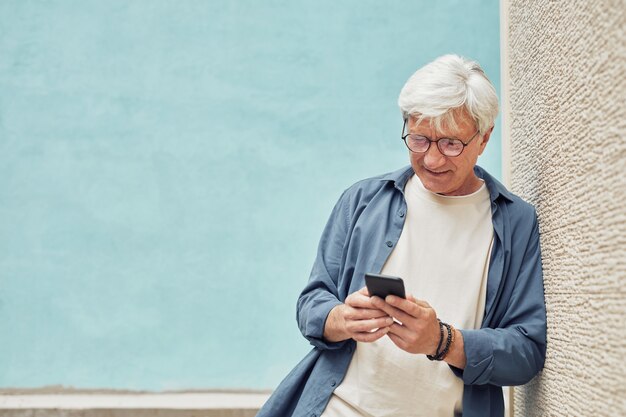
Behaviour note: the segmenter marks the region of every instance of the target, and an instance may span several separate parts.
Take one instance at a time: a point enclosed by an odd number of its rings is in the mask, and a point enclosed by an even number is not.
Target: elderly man
[[[533,207],[514,195],[475,163],[490,139],[498,109],[496,91],[478,64],[454,55],[444,55],[411,75],[400,94],[399,105],[404,116],[402,137],[408,149],[411,165],[398,171],[357,182],[343,193],[332,213],[321,239],[310,279],[297,302],[297,319],[302,333],[315,347],[279,386],[257,416],[371,417],[388,416],[504,416],[504,403],[501,387],[526,383],[543,368],[546,346],[546,321],[537,217]],[[396,296],[370,297],[364,283],[364,275],[371,272],[403,277],[408,294],[405,299]]]

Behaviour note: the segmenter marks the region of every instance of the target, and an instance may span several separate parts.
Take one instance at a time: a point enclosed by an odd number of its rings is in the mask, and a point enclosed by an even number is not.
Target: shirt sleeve
[[[297,320],[301,333],[314,346],[321,349],[337,349],[342,347],[346,341],[336,342],[326,342],[323,337],[326,320],[331,309],[343,303],[338,298],[338,281],[342,265],[345,242],[348,235],[349,223],[349,199],[346,191],[342,195],[333,210],[321,236],[316,257],[308,283],[300,295],[297,304]]]
[[[474,330],[460,330],[463,336],[466,359],[466,368],[462,370],[451,366],[454,373],[463,379],[465,385],[474,385],[491,384],[501,386],[511,386],[524,384],[531,380],[542,368],[545,360],[546,344],[546,316],[540,246],[539,231],[536,214],[534,212],[534,222],[517,277],[506,277],[515,281],[505,314],[498,328],[485,328]]]

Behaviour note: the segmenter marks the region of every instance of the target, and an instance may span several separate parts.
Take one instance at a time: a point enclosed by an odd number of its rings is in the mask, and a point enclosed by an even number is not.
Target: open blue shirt
[[[403,227],[407,207],[404,195],[404,185],[414,173],[410,166],[398,171],[358,182],[345,191],[334,208],[323,232],[309,281],[297,301],[297,319],[300,330],[315,348],[284,378],[256,417],[320,417],[334,390],[344,378],[356,345],[352,339],[334,343],[324,341],[323,334],[326,319],[331,309],[344,301],[349,294],[363,288],[365,272],[379,272],[398,241]],[[463,370],[450,366],[451,370],[464,381],[463,417],[504,417],[504,404],[501,386],[521,385],[532,379],[543,368],[546,348],[546,318],[538,225],[535,209],[512,193],[480,167],[475,167],[476,174],[484,180],[490,195],[494,238],[488,273],[485,313],[480,329],[462,330],[467,365]],[[464,294],[450,294],[461,298]]]

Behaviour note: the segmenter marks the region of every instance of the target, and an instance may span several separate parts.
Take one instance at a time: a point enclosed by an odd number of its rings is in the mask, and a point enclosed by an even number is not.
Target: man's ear
[[[479,154],[480,156],[483,152],[490,138],[490,136],[494,128],[494,126],[493,126],[483,135],[482,136],[480,146]]]

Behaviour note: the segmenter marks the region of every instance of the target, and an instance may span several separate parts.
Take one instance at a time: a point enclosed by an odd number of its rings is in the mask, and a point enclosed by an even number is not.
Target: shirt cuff
[[[493,369],[493,350],[490,338],[480,330],[460,330],[463,337],[464,351],[466,358],[466,365],[464,370],[450,365],[450,367],[454,374],[461,378],[465,385],[478,385],[487,384]]]
[[[330,312],[335,306],[343,304],[342,302],[335,298],[334,298],[321,301],[316,305],[311,313],[311,317],[307,324],[306,337],[312,345],[318,348],[326,350],[332,350],[341,348],[345,344],[346,340],[338,342],[329,342],[325,340],[323,336],[324,332],[325,324],[328,318]]]

